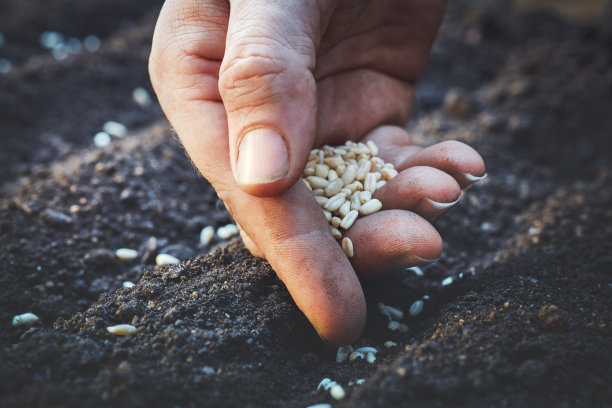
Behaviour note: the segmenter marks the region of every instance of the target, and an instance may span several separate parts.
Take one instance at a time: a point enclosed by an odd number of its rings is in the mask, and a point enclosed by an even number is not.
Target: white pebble
[[[375,362],[376,358],[375,354],[370,352],[371,353],[367,353],[366,361],[371,364],[373,364]]]
[[[126,126],[118,122],[114,121],[108,121],[103,124],[103,131],[109,134],[110,135],[120,138],[124,137],[127,133],[128,131]]]
[[[338,349],[336,357],[336,363],[340,363],[344,362],[352,351],[352,346],[348,345],[349,346],[343,346]]]
[[[9,74],[12,69],[12,64],[9,59],[4,58],[0,58],[0,74]]]
[[[207,226],[201,230],[200,235],[200,244],[204,246],[205,246],[209,245],[213,238],[215,233],[215,230],[213,226]]]
[[[331,397],[335,399],[336,400],[340,400],[344,398],[346,394],[344,389],[343,388],[343,387],[338,384],[336,384],[331,387],[330,392]]]
[[[93,140],[94,144],[98,147],[104,147],[108,146],[111,142],[111,138],[109,134],[105,132],[99,132],[94,136]]]
[[[17,327],[24,325],[31,324],[40,320],[38,316],[32,313],[23,313],[25,314],[15,315],[12,320],[12,326]]]
[[[86,50],[90,52],[94,52],[98,50],[101,46],[101,42],[100,38],[95,35],[88,35],[83,41],[83,45]]]
[[[414,267],[406,268],[406,270],[408,270],[412,271],[418,276],[424,276],[424,273],[421,267],[416,266]]]
[[[225,240],[226,240],[238,234],[240,232],[235,224],[228,224],[225,226],[221,227],[217,229],[217,235],[220,239]]]
[[[124,281],[122,284],[123,287],[126,288],[131,288],[135,286],[135,283],[130,281]]]
[[[107,327],[107,331],[112,334],[123,336],[130,335],[136,333],[137,329],[135,326],[128,324],[121,324],[119,325],[118,325]]]
[[[441,283],[442,286],[446,286],[452,284],[454,280],[453,277],[449,276],[450,277],[445,278]]]
[[[138,256],[138,251],[133,249],[125,248],[120,248],[115,251],[115,254],[119,259],[124,260],[132,260],[137,258]]]
[[[416,316],[422,312],[424,306],[424,302],[421,300],[416,300],[411,306],[409,312],[411,316]]]
[[[157,255],[156,260],[156,265],[169,265],[181,263],[179,259],[171,255],[163,253],[161,253]]]
[[[396,347],[397,345],[397,343],[392,341],[386,341],[384,344],[385,347],[387,348]]]
[[[152,104],[152,100],[148,92],[145,88],[139,87],[138,87],[133,90],[132,94],[132,98],[135,103],[139,106],[144,108],[149,106]]]

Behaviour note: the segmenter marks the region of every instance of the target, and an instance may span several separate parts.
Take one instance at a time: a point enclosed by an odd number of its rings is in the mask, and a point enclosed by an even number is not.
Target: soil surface
[[[40,406],[302,407],[327,401],[335,407],[454,406],[477,407],[612,407],[612,46],[597,22],[571,22],[546,11],[517,14],[510,2],[452,2],[418,90],[417,106],[408,128],[419,145],[457,138],[475,147],[485,158],[489,177],[468,190],[457,207],[435,223],[446,242],[442,260],[423,269],[423,277],[411,270],[391,271],[386,278],[362,283],[368,300],[368,321],[364,336],[353,345],[378,348],[374,364],[361,360],[336,364],[335,351],[323,345],[267,262],[252,257],[237,238],[199,245],[199,232],[205,225],[222,226],[232,221],[211,187],[195,172],[156,104],[141,107],[131,99],[135,87],[150,89],[146,67],[152,32],[161,1],[127,0],[48,1],[0,0],[0,30],[4,37],[0,58],[12,61],[11,71],[0,75],[0,317],[0,407]],[[93,33],[101,39],[100,50],[84,51],[59,61],[38,44],[39,34],[49,29],[80,39]],[[128,135],[103,148],[94,146],[93,136],[110,119],[128,126]],[[379,301],[403,309],[408,332],[391,331],[376,306]],[[316,388],[325,376],[344,386],[346,397],[338,402]],[[130,322],[139,330],[126,338],[109,334],[105,327]],[[27,312],[38,314],[40,322],[12,328],[12,316]],[[178,265],[155,267],[155,256],[164,251],[184,261]],[[139,249],[138,259],[122,262],[113,254],[116,248]],[[424,300],[423,312],[411,317],[407,312],[415,300]]]

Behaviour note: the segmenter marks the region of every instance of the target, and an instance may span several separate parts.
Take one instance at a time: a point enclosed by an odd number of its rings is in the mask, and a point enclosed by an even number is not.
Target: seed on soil
[[[120,138],[124,137],[127,133],[127,127],[124,125],[118,122],[114,121],[108,121],[103,124],[103,131],[112,136],[114,136]]]
[[[324,378],[319,384],[317,387],[317,391],[324,390],[328,390],[328,386],[333,382],[330,378]]]
[[[171,255],[163,253],[162,253],[158,255],[157,256],[155,260],[156,261],[156,265],[169,265],[181,263],[179,259]]]
[[[231,223],[217,229],[217,235],[220,239],[225,240],[229,239],[239,233],[239,231],[236,225]]]
[[[131,288],[135,286],[135,283],[130,281],[124,281],[122,284],[123,287],[126,288]]]
[[[336,357],[336,361],[337,363],[341,363],[345,361],[353,350],[352,346],[348,345],[349,346],[343,346],[338,349]]]
[[[105,132],[99,132],[94,135],[93,141],[94,143],[97,147],[105,147],[111,144],[111,138],[109,134]]]
[[[38,316],[32,313],[23,313],[25,314],[15,315],[12,320],[12,326],[17,327],[34,323],[40,320]]]
[[[370,352],[368,353],[367,354],[366,361],[371,364],[373,364],[375,362],[376,358],[375,354]]]
[[[128,324],[121,324],[119,325],[111,326],[107,327],[107,331],[112,334],[122,336],[130,335],[136,333],[137,329],[135,326]]]
[[[344,398],[346,394],[344,389],[343,388],[343,387],[338,384],[336,384],[331,387],[330,392],[331,397],[335,399],[336,400],[340,400]]]
[[[205,246],[209,245],[212,240],[213,239],[215,234],[215,230],[213,226],[206,226],[201,230],[200,235],[200,244],[204,246]]]
[[[442,280],[441,284],[442,286],[446,286],[452,284],[454,280],[453,277],[450,276]]]
[[[366,358],[365,353],[358,351],[354,351],[350,353],[349,357],[349,361],[353,361],[358,358],[362,359]]]
[[[390,319],[392,320],[394,319],[399,320],[403,318],[403,311],[397,308],[383,304],[382,302],[379,302],[377,306],[380,312],[381,313],[386,316]]]
[[[355,349],[356,352],[369,353],[377,353],[378,351],[376,348],[372,347],[362,347]]]
[[[353,244],[351,239],[345,236],[342,240],[342,248],[345,253],[347,257],[352,258],[354,255],[354,251]]]
[[[88,35],[88,36],[84,38],[83,43],[84,48],[88,51],[90,52],[94,52],[98,50],[99,49],[101,45],[101,41],[99,37],[95,35]]]
[[[132,98],[135,103],[139,106],[144,108],[149,106],[152,104],[152,100],[148,92],[145,88],[139,87],[138,87],[133,90],[132,94]]]
[[[398,174],[393,165],[375,156],[379,153],[375,142],[369,141],[365,144],[348,141],[342,146],[331,147],[327,145],[320,148],[311,150],[302,179],[313,193],[316,201],[323,210],[327,220],[331,226],[331,232],[335,239],[342,239],[342,235],[337,228],[349,229],[360,216],[365,216],[378,211],[382,208],[382,203],[377,199],[372,198],[373,193]],[[338,224],[338,219],[343,221]]]
[[[397,345],[398,344],[392,341],[386,341],[384,344],[385,347],[388,348],[396,347]]]
[[[116,257],[122,260],[132,260],[137,258],[139,254],[137,250],[126,248],[120,248],[115,251],[115,253]]]
[[[407,272],[409,270],[414,272],[417,276],[424,276],[424,273],[421,267],[416,266],[414,267],[406,268]]]
[[[356,383],[354,384],[361,385],[365,383],[365,379],[358,379],[354,382]]]
[[[406,332],[408,331],[408,327],[404,324],[400,323],[396,321],[390,321],[387,327],[391,330],[393,331]]]
[[[422,312],[424,306],[424,302],[421,300],[416,300],[411,306],[409,312],[411,316],[416,316]]]
[[[332,405],[328,403],[321,403],[317,404],[311,405],[307,407],[305,408],[332,408]]]

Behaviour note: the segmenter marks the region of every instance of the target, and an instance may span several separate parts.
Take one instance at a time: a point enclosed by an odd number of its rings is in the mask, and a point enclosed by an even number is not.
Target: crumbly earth
[[[0,77],[0,318],[0,406],[131,406],[299,406],[329,401],[335,406],[612,407],[611,305],[612,301],[612,115],[612,50],[598,22],[568,22],[548,13],[515,14],[510,2],[452,2],[421,83],[414,115],[408,127],[416,142],[426,144],[449,139],[466,140],[484,155],[490,177],[467,191],[459,205],[435,223],[446,241],[442,260],[425,268],[423,277],[400,269],[379,280],[363,282],[368,302],[368,324],[357,345],[379,348],[374,365],[361,360],[336,364],[334,350],[325,348],[266,262],[250,256],[238,239],[199,246],[199,230],[206,225],[221,226],[232,221],[208,184],[198,176],[168,127],[157,104],[142,109],[131,100],[131,91],[148,84],[146,65],[153,26],[161,1],[125,0],[48,1],[0,0],[0,30],[7,40],[0,57],[13,60],[13,71]],[[80,38],[92,33],[102,37],[102,49],[57,61],[37,44],[38,35],[49,28]],[[392,332],[376,308],[377,301],[408,311],[411,304],[427,295],[421,315],[404,317],[408,333]],[[92,137],[108,119],[126,123],[131,133],[105,149],[93,146]],[[348,391],[340,403],[315,389],[323,377],[331,377]],[[136,335],[121,338],[107,333],[106,326],[128,322],[139,328]],[[42,320],[31,326],[11,327],[12,315],[34,311]],[[155,267],[153,257],[162,250],[185,260],[179,266]],[[111,252],[120,247],[140,249],[140,258],[119,262]],[[399,346],[387,349],[383,342],[393,339]],[[137,283],[132,289],[121,286],[126,279]],[[449,286],[440,285],[448,275],[455,279]]]

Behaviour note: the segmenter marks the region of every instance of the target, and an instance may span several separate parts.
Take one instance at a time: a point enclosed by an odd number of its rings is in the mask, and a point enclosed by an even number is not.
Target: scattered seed
[[[350,361],[353,361],[358,358],[362,359],[366,358],[365,353],[358,351],[352,351],[354,352],[350,353],[349,358]]]
[[[329,378],[324,378],[319,384],[317,387],[317,391],[323,390],[327,390],[330,383],[331,384],[333,381]]]
[[[156,260],[156,265],[169,265],[181,263],[179,259],[171,255],[163,253],[161,253],[157,255]]]
[[[421,267],[416,266],[414,267],[406,268],[406,270],[410,270],[414,272],[417,276],[424,276],[424,273]]]
[[[128,131],[126,126],[118,122],[114,121],[108,121],[104,123],[103,127],[103,131],[112,136],[114,136],[120,138],[124,137],[127,133],[127,131]]]
[[[361,385],[365,383],[365,379],[358,379],[354,382],[358,385]]]
[[[229,239],[239,233],[239,231],[236,225],[234,224],[228,224],[224,226],[217,229],[217,235],[220,239],[225,240]]]
[[[336,361],[337,363],[341,363],[345,361],[353,350],[352,346],[348,345],[349,346],[343,346],[338,349],[336,357]]]
[[[111,144],[111,138],[109,134],[105,132],[99,132],[94,135],[93,141],[94,143],[97,147],[105,147]]]
[[[429,300],[430,298],[430,296],[428,295],[423,295],[423,297],[421,297],[425,300]]]
[[[390,321],[387,328],[393,331],[406,332],[408,331],[408,327],[404,324],[400,323],[396,321]]]
[[[101,42],[100,38],[94,35],[88,35],[83,41],[83,45],[86,50],[90,52],[94,52],[98,50],[101,46]]]
[[[416,300],[411,306],[409,312],[411,316],[416,316],[422,312],[424,306],[424,302],[421,300]]]
[[[21,315],[15,315],[12,320],[12,326],[17,327],[34,323],[40,320],[38,316],[35,314],[31,313],[27,312],[29,313],[19,314]]]
[[[442,286],[446,286],[452,284],[454,280],[453,277],[449,276],[450,277],[445,278],[441,283]]]
[[[336,239],[341,239],[342,237],[342,233],[336,228],[332,226],[330,226],[330,232],[332,236]]]
[[[354,251],[353,244],[351,239],[345,236],[342,240],[342,248],[345,253],[347,257],[352,258],[354,255]]]
[[[372,353],[376,354],[378,351],[376,348],[372,347],[361,347],[354,350],[357,352],[368,353]]]
[[[122,284],[123,287],[126,288],[131,288],[135,286],[135,283],[130,281],[124,281]]]
[[[115,251],[115,253],[116,257],[122,260],[132,260],[137,258],[139,254],[137,250],[126,248],[120,248]]]
[[[371,353],[367,353],[366,361],[371,364],[373,364],[375,362],[376,358],[375,354],[370,352]]]
[[[332,405],[328,403],[321,403],[317,404],[311,405],[307,407],[305,408],[332,408]]]
[[[213,226],[206,226],[201,230],[200,235],[200,244],[204,246],[208,246],[212,240],[215,234],[215,230]]]
[[[356,220],[359,214],[360,213],[356,210],[351,210],[344,217],[339,225],[342,229],[348,230],[353,224]]]
[[[331,397],[335,399],[336,400],[340,400],[344,398],[346,394],[344,389],[343,388],[343,387],[338,384],[336,384],[331,387],[330,392]]]
[[[152,104],[152,100],[148,92],[145,88],[139,87],[138,87],[133,90],[132,94],[132,98],[135,103],[139,106],[144,108],[149,106]]]
[[[401,320],[402,319],[404,315],[403,311],[397,308],[383,304],[382,302],[379,302],[377,306],[378,306],[379,311],[384,315],[391,319]]]
[[[123,336],[130,335],[136,333],[137,329],[135,326],[128,324],[121,324],[119,325],[118,325],[107,327],[107,331],[112,334]]]
[[[397,345],[398,344],[392,341],[386,341],[384,344],[385,347],[388,348],[396,347]]]

